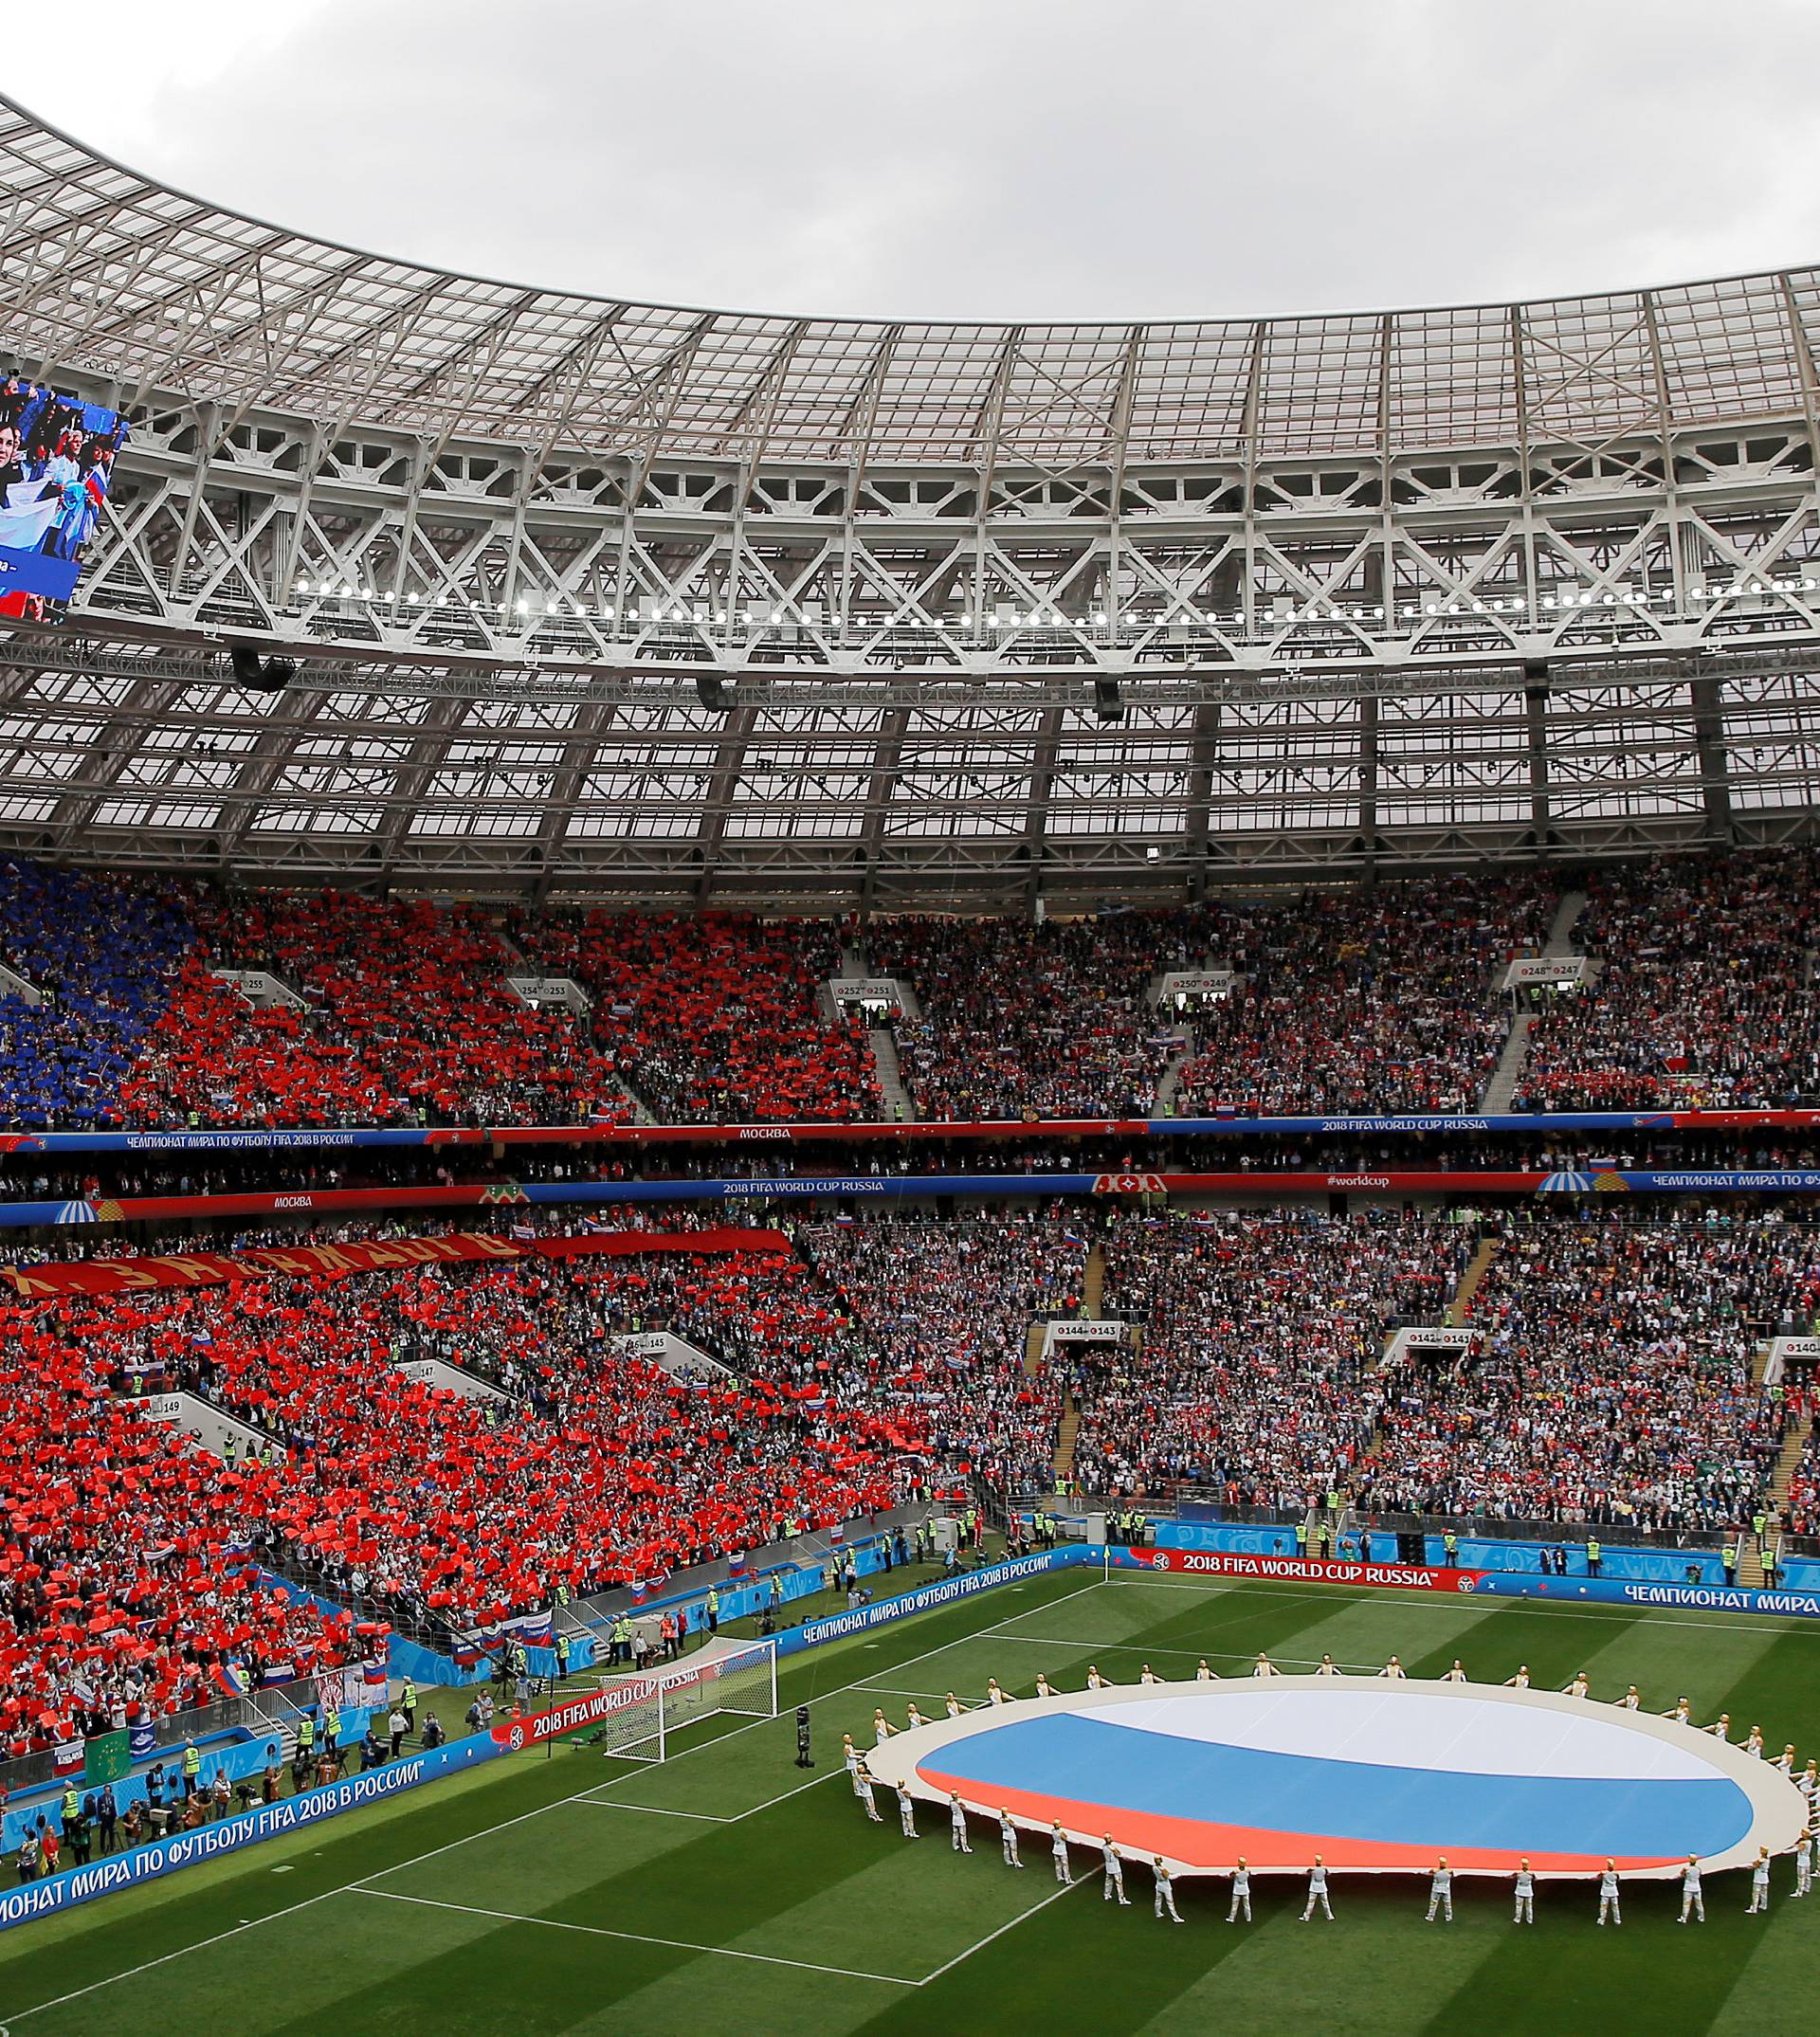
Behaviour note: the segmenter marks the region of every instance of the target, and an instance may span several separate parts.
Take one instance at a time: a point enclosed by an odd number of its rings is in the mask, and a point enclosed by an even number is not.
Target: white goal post
[[[653,1671],[601,1678],[595,1688],[511,1725],[508,1743],[516,1748],[578,1734],[584,1745],[623,1760],[663,1762],[667,1756],[670,1737],[682,1727],[722,1713],[762,1719],[777,1714],[777,1655],[774,1636],[745,1642],[719,1640],[679,1662]]]

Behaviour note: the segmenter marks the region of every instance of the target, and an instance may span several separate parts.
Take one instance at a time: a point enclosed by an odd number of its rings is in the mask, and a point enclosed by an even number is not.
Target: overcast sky
[[[161,0],[153,29],[142,0],[86,0],[70,61],[9,66],[4,90],[107,155],[220,203],[337,240],[495,277],[632,298],[790,312],[1031,318],[1256,314],[1499,299],[1683,280],[1820,260],[1820,8],[1811,0],[1735,0],[1726,8],[1654,0]]]

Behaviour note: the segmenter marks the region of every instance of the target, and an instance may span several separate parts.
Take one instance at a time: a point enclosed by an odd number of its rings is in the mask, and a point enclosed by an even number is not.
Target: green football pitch
[[[1820,1753],[1820,1627],[1722,1615],[1077,1573],[1038,1578],[817,1651],[784,1664],[777,1720],[707,1720],[681,1739],[664,1766],[628,1764],[569,1742],[9,1934],[0,1944],[0,2028],[10,2037],[132,2032],[134,2037],[370,2037],[370,2033],[792,2033],[792,2037],[905,2032],[1173,2037],[1229,2027],[1249,2033],[1737,2032],[1741,2037],[1811,2030],[1820,1904],[1788,1901],[1793,1868],[1779,1862],[1771,1914],[1747,1918],[1744,1877],[1709,1881],[1707,1926],[1678,1929],[1676,1890],[1628,1888],[1623,1930],[1596,1929],[1591,1887],[1544,1883],[1533,1931],[1513,1927],[1506,1884],[1460,1883],[1453,1926],[1424,1924],[1425,1885],[1415,1880],[1337,1880],[1334,1924],[1300,1924],[1301,1883],[1261,1882],[1253,1927],[1225,1923],[1225,1884],[1180,1884],[1184,1930],[1153,1919],[1147,1875],[1130,1869],[1131,1909],[1104,1904],[1086,1855],[1074,1890],[1057,1888],[1043,1842],[1028,1842],[1028,1872],[1010,1873],[984,1826],[970,1858],[952,1853],[937,1811],[922,1807],[923,1845],[905,1843],[887,1792],[884,1825],[867,1824],[839,1772],[840,1733],[868,1744],[875,1705],[901,1724],[909,1701],[979,1700],[989,1677],[1028,1693],[1038,1673],[1078,1689],[1090,1661],[1122,1682],[1149,1660],[1163,1676],[1191,1677],[1197,1656],[1240,1674],[1261,1647],[1289,1669],[1332,1654],[1343,1667],[1375,1667],[1395,1651],[1413,1675],[1439,1675],[1457,1655],[1476,1681],[1501,1681],[1526,1661],[1542,1687],[1588,1670],[1595,1697],[1614,1698],[1633,1681],[1656,1711],[1685,1692],[1702,1722],[1729,1710],[1738,1737],[1756,1721],[1772,1745]],[[795,1769],[793,1705],[812,1704],[818,1769]]]

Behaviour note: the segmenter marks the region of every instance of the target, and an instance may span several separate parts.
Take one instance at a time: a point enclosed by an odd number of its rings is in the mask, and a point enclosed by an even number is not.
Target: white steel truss
[[[0,647],[0,838],[57,855],[354,882],[794,905],[1070,902],[1516,854],[1598,855],[1804,831],[1820,798],[1819,270],[1550,303],[1286,320],[1138,326],[886,325],[649,307],[482,282],[318,244],[152,185],[0,101],[0,363],[130,409],[135,434],[70,626]],[[226,682],[227,644],[300,661],[283,694],[248,694]]]

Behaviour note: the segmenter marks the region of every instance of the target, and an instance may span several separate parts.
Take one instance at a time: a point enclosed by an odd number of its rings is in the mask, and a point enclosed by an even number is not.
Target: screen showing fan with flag
[[[55,623],[64,616],[110,492],[116,460],[130,429],[118,413],[15,373],[0,383],[0,617]]]

